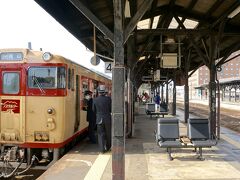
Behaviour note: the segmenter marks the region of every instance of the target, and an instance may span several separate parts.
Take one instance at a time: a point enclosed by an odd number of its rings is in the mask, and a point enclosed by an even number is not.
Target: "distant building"
[[[209,69],[205,66],[201,66],[189,79],[189,98],[192,99],[196,98],[201,99],[207,99],[208,97],[208,92],[206,87],[208,86],[209,80]],[[234,80],[240,80],[240,56],[238,56],[238,57],[222,65],[222,70],[216,74],[220,83],[223,82],[230,82]],[[236,91],[235,94],[239,93],[239,89],[235,88],[238,86],[234,87],[229,87],[227,88],[231,95],[231,91]],[[229,59],[239,54],[240,50],[230,55]],[[221,95],[225,96],[225,93]],[[227,93],[228,95],[229,97],[229,93]],[[230,99],[228,100],[231,100],[231,96]]]

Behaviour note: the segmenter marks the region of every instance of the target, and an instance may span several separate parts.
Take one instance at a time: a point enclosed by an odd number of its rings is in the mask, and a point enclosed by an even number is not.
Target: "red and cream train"
[[[60,150],[77,139],[78,136],[87,131],[88,122],[86,120],[86,112],[84,109],[84,91],[90,90],[96,93],[97,86],[104,83],[111,93],[111,80],[97,73],[75,63],[61,56],[51,54],[47,52],[38,51],[34,51],[27,49],[0,49],[0,100],[1,104],[0,121],[0,134],[1,160],[8,158],[8,161],[19,161],[20,159],[29,164],[33,154],[40,160],[46,160],[45,162],[52,162],[59,157]]]

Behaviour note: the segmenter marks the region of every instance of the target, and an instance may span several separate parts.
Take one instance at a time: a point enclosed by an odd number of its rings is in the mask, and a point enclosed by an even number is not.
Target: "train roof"
[[[44,52],[45,54],[46,52],[42,51],[33,50],[25,48],[7,48],[3,49],[0,49],[0,54],[8,52],[19,53],[20,51],[23,55],[22,59],[23,61],[24,57],[29,56],[29,58],[35,56],[39,57],[39,58],[43,56]],[[69,59],[64,57],[64,56],[56,54],[52,54],[51,52],[47,52],[47,53],[49,53],[54,57],[57,59],[61,59],[63,61],[67,61],[69,63],[74,64],[94,73],[98,74],[98,75],[103,77],[104,78],[111,80],[111,77],[105,74],[93,69],[90,69],[73,61]],[[0,59],[3,60],[1,55]],[[5,55],[5,58],[9,58],[11,57],[6,57]],[[31,52],[32,52],[32,54],[28,53]]]

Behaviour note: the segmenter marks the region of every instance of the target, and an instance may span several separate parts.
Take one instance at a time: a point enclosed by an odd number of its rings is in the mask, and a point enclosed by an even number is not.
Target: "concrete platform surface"
[[[240,134],[224,128],[221,128],[221,139],[215,147],[203,149],[203,156],[206,160],[202,161],[198,160],[195,152],[193,152],[193,148],[189,148],[173,149],[172,155],[175,159],[173,161],[169,161],[166,149],[159,148],[155,142],[154,133],[157,123],[157,118],[151,118],[145,114],[143,105],[139,110],[139,114],[136,116],[134,138],[126,139],[125,172],[125,180],[183,180],[187,179],[192,180],[240,180]],[[104,154],[99,154],[98,149],[96,144],[91,144],[86,141],[84,141],[77,146],[46,171],[43,175],[38,178],[40,180],[91,180],[108,180],[112,179],[111,158],[111,152]],[[180,122],[180,135],[186,135],[186,125]],[[178,110],[176,117],[183,121],[183,113]]]

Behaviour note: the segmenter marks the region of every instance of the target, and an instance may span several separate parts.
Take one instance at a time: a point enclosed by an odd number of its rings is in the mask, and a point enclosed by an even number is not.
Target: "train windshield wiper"
[[[45,92],[38,80],[35,76],[32,76],[34,81],[42,94],[45,94]]]

